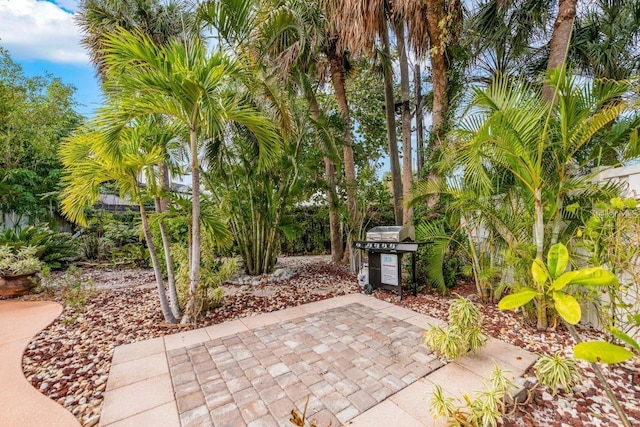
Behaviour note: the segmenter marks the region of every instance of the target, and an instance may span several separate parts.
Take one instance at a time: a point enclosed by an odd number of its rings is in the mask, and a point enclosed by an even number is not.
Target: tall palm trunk
[[[347,212],[349,225],[348,242],[345,250],[344,257],[348,256],[350,252],[350,245],[354,238],[353,234],[357,228],[358,218],[357,219],[356,179],[354,155],[352,145],[352,137],[351,120],[346,92],[345,77],[345,71],[342,57],[336,50],[336,46],[335,41],[330,43],[327,53],[330,61],[331,77],[338,106],[340,113],[345,125],[345,129],[343,135],[343,148],[344,166],[346,182],[347,204]]]
[[[423,129],[422,94],[420,64],[415,64],[415,80],[414,84],[415,90],[416,116],[416,135],[417,145],[416,149],[417,153],[417,177],[420,178],[424,163]]]
[[[326,194],[329,211],[330,239],[331,245],[331,258],[332,262],[337,263],[341,262],[343,255],[343,241],[339,221],[339,206],[337,200],[336,188],[337,184],[335,165],[327,155],[323,158],[325,169],[325,177],[327,181],[327,187]],[[318,121],[320,117],[320,110],[316,98],[311,96],[310,103],[310,113],[313,120]]]
[[[156,250],[151,233],[147,215],[144,205],[141,201],[139,204],[143,231],[151,259],[153,268],[163,316],[166,322],[171,323],[176,323],[177,321],[173,314],[168,302],[166,295],[161,271]]]
[[[395,104],[393,90],[394,84],[392,75],[390,45],[389,39],[388,26],[386,20],[383,20],[383,29],[381,32],[381,38],[384,57],[382,61],[383,74],[384,78],[385,100],[386,120],[388,137],[390,164],[392,177],[393,197],[393,205],[396,225],[403,225],[403,213],[401,197],[403,193],[399,160],[396,129],[395,112]]]
[[[558,14],[555,21],[550,46],[550,53],[547,68],[548,71],[561,67],[565,62],[572,33],[574,20],[575,21],[577,0],[560,0]],[[553,102],[554,94],[554,90],[549,84],[545,84],[543,88],[543,97],[549,103]]]
[[[412,182],[412,158],[411,135],[411,122],[410,99],[409,76],[409,68],[406,48],[404,22],[398,19],[395,22],[395,29],[397,46],[399,54],[400,82],[401,90],[402,112],[402,141],[403,163],[402,172],[403,200],[409,200]],[[403,203],[403,225],[411,224],[412,208]]]
[[[190,279],[189,298],[182,321],[182,323],[188,323],[194,320],[196,304],[196,297],[200,275],[200,266],[201,250],[200,239],[201,235],[200,230],[200,191],[199,168],[197,145],[197,133],[193,126],[190,130],[190,146],[192,177],[192,234],[190,268]]]
[[[430,148],[429,152],[427,180],[439,179],[439,175],[433,168],[433,163],[439,153],[446,130],[446,126],[449,109],[448,88],[448,79],[447,75],[448,67],[446,55],[446,46],[444,45],[441,24],[446,17],[446,0],[434,0],[429,2],[426,14],[429,38],[433,46],[429,51],[431,63],[433,88],[432,122]],[[427,199],[427,206],[434,209],[439,202],[439,196],[436,192]]]

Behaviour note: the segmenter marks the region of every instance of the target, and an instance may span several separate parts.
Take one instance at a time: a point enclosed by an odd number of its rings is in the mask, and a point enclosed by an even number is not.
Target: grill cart
[[[373,228],[367,232],[365,241],[354,241],[354,248],[364,250],[367,254],[367,262],[362,265],[359,279],[366,293],[370,293],[377,288],[392,290],[398,292],[398,300],[402,300],[402,256],[407,253],[411,254],[411,262],[413,291],[414,297],[417,293],[415,254],[420,244],[415,241],[415,228],[411,226],[382,226]]]

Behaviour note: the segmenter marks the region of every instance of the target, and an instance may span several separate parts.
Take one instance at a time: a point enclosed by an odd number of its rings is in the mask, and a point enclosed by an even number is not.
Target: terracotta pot
[[[0,275],[0,297],[12,297],[21,296],[27,294],[38,285],[38,279],[35,272],[30,273],[15,275]]]

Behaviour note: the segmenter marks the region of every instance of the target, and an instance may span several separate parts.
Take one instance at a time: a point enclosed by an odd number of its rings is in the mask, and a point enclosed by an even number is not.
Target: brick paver
[[[291,425],[288,421],[290,411],[294,408],[301,412],[308,397],[307,416],[320,421],[347,422],[440,366],[439,362],[420,342],[421,328],[364,305],[353,303],[302,317],[262,326],[227,337],[167,352],[169,365],[182,425]]]

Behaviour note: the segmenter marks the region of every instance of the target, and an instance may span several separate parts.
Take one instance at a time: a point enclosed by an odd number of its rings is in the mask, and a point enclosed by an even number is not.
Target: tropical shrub
[[[591,293],[601,325],[614,327],[628,334],[640,327],[640,299],[638,299],[640,278],[640,213],[637,200],[630,198],[615,197],[606,202],[598,202],[583,222],[583,226],[577,230],[577,246],[588,251],[588,263],[595,265],[607,265],[610,271],[618,277],[618,281]]]
[[[537,288],[525,287],[516,293],[505,297],[500,301],[499,306],[501,310],[518,308],[534,300],[538,306],[538,310],[550,308],[566,323],[567,327],[573,338],[577,343],[573,350],[576,358],[589,361],[622,422],[626,427],[631,425],[625,413],[597,363],[620,363],[633,357],[634,353],[627,348],[602,341],[593,341],[583,342],[574,327],[581,319],[581,310],[580,305],[574,297],[564,291],[566,287],[571,285],[594,286],[613,286],[618,279],[614,274],[600,267],[593,267],[565,272],[569,263],[569,256],[566,248],[563,244],[559,243],[552,246],[549,251],[546,266],[540,258],[536,258],[530,270]],[[609,331],[617,338],[623,341],[635,350],[640,352],[640,345],[632,338],[623,332],[609,326]]]
[[[62,295],[67,305],[77,311],[84,312],[86,309],[86,305],[89,299],[95,291],[92,281],[84,281],[82,277],[82,269],[75,266],[70,266],[65,273],[65,275],[62,287]]]
[[[555,320],[557,314],[566,322],[572,325],[577,324],[581,317],[581,306],[574,296],[567,292],[569,285],[578,286],[606,286],[614,284],[617,280],[615,275],[601,267],[593,267],[565,272],[569,264],[569,254],[567,248],[563,244],[559,243],[552,246],[548,252],[546,266],[542,258],[536,258],[531,267],[531,272],[535,287],[524,287],[516,292],[501,299],[498,306],[502,310],[514,310],[534,300],[538,311],[543,311],[545,317],[547,310],[552,310]]]
[[[36,248],[35,255],[39,260],[54,269],[61,268],[70,262],[77,260],[80,255],[78,246],[69,233],[57,232],[50,229],[46,226],[30,226],[25,228],[7,229],[0,236],[0,245],[5,244],[17,249],[27,246]]]
[[[473,88],[473,99],[461,124],[451,135],[451,141],[443,151],[442,162],[447,161],[446,169],[452,178],[427,181],[416,186],[414,199],[426,198],[431,194],[450,194],[460,201],[461,212],[478,212],[483,218],[483,225],[503,241],[502,248],[523,256],[523,263],[528,267],[532,258],[542,259],[547,248],[570,235],[577,223],[568,220],[566,207],[576,203],[587,205],[596,197],[612,197],[618,189],[614,185],[600,186],[592,181],[595,172],[589,170],[598,162],[598,151],[592,146],[596,137],[604,134],[612,123],[634,125],[618,119],[638,107],[624,95],[630,91],[630,83],[605,80],[581,81],[560,69],[550,73],[546,83],[554,92],[555,103],[548,103],[541,94],[540,87],[505,76],[494,79],[487,88]],[[537,309],[538,329],[546,329],[549,323],[545,298],[540,300]],[[534,248],[533,253],[527,251],[514,251],[520,245]],[[534,278],[525,277],[527,283]],[[537,286],[531,282],[528,287]]]
[[[485,345],[487,338],[480,328],[482,321],[482,315],[474,304],[466,298],[460,297],[450,303],[448,315],[448,326],[444,327],[433,326],[423,334],[423,341],[429,348],[447,359],[454,360],[462,356],[470,351],[474,353]]]
[[[149,256],[142,253],[146,251],[146,246],[140,235],[140,213],[135,211],[127,211],[113,214],[102,210],[97,210],[89,213],[86,227],[82,230],[82,234],[76,239],[83,257],[87,260],[120,263],[128,263],[141,266],[149,266]]]
[[[205,312],[211,308],[219,306],[224,295],[224,289],[220,286],[238,271],[238,266],[236,260],[232,258],[224,258],[219,255],[219,252],[208,233],[204,233],[202,245],[203,250],[201,260],[201,272],[200,281],[201,285],[198,292],[196,301],[197,313]],[[187,247],[179,244],[173,244],[171,250],[176,268],[176,285],[179,299],[183,306],[189,297],[189,259]]]

